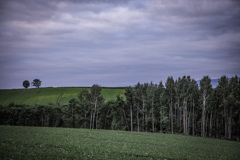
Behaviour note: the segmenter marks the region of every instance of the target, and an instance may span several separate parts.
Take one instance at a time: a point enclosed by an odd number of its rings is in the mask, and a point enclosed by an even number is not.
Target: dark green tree
[[[83,118],[81,118],[81,122],[80,123],[82,127],[87,128],[89,120],[88,115],[91,110],[91,96],[88,90],[86,89],[84,89],[80,91],[78,95],[79,111],[77,111],[81,114],[79,115]]]
[[[135,94],[136,92],[135,100],[137,112],[136,111],[137,125],[137,131],[141,130],[140,129],[140,116],[139,118],[140,112],[140,107],[142,104],[142,86],[139,82],[135,87]]]
[[[192,135],[194,136],[196,133],[196,125],[197,115],[196,111],[198,107],[199,95],[199,90],[197,82],[193,79],[191,81],[191,87],[192,87],[190,99],[192,106]]]
[[[70,123],[72,128],[75,128],[75,118],[76,120],[75,116],[76,112],[75,114],[77,106],[77,100],[74,98],[72,98],[69,102],[69,112],[70,110],[69,114],[71,118],[71,122]]]
[[[28,88],[30,86],[30,82],[28,80],[24,80],[26,81],[23,81],[23,86],[24,88]]]
[[[221,99],[221,105],[220,105],[222,112],[223,110],[224,121],[224,125],[225,129],[224,127],[225,137],[227,140],[228,136],[228,113],[227,98],[229,93],[228,86],[228,82],[229,80],[225,75],[221,77],[218,81],[219,84],[218,85],[216,89],[217,89]]]
[[[163,118],[164,114],[163,116],[164,113],[163,113],[164,97],[164,93],[165,89],[164,91],[164,86],[161,80],[160,82],[157,90],[158,94],[158,99],[159,97],[158,101],[159,117],[159,128],[161,133],[163,130]]]
[[[34,87],[39,88],[41,85],[41,81],[38,79],[34,79],[32,83],[32,86],[36,86]]]
[[[100,86],[96,84],[94,84],[91,88],[91,101],[94,107],[93,107],[91,111],[90,126],[91,129],[94,129],[94,124],[96,129],[98,128],[98,112],[99,114],[98,106],[101,105],[102,102],[104,102],[104,100],[101,94],[101,86]]]
[[[236,120],[236,118],[237,120],[239,115],[237,114],[238,112],[239,105],[237,100],[239,95],[238,95],[239,93],[238,78],[237,76],[230,78],[228,85],[228,93],[229,91],[227,98],[227,109],[226,107],[227,115],[227,137],[228,135],[227,139],[232,139],[233,129],[235,130],[235,128],[239,128],[239,126],[235,124],[238,124]]]
[[[125,91],[126,103],[130,110],[130,121],[131,131],[133,131],[133,110],[135,103],[135,94],[134,89],[130,86],[126,88]]]
[[[201,130],[201,135],[202,137],[206,137],[206,131],[205,133],[206,129],[206,105],[207,101],[211,94],[212,89],[211,80],[209,76],[205,76],[201,79],[200,84],[200,88],[202,100],[202,113]]]
[[[152,111],[150,111],[151,117],[151,122],[152,126],[151,129],[153,133],[155,129],[155,102],[157,87],[157,85],[155,85],[151,82],[147,89],[147,96],[149,109]]]
[[[166,88],[165,91],[165,95],[167,98],[167,103],[169,107],[169,115],[171,132],[173,135],[173,129],[174,131],[173,125],[174,121],[173,123],[173,108],[175,93],[175,86],[174,82],[173,77],[168,77],[168,78],[165,84]]]

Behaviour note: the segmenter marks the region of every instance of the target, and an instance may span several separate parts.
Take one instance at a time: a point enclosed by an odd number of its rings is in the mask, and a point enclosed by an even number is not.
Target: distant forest
[[[166,82],[157,84],[150,83],[138,84],[133,87],[125,87],[125,96],[117,96],[115,100],[105,102],[101,92],[101,86],[97,85],[93,85],[90,90],[85,89],[80,91],[77,98],[73,98],[69,101],[69,105],[62,106],[50,105],[46,106],[42,105],[33,106],[19,105],[12,103],[7,106],[0,106],[0,125],[44,126],[55,127],[67,127],[97,129],[104,129],[146,132],[175,133],[179,134],[235,140],[240,141],[240,81],[238,76],[230,78],[223,76],[218,80],[218,84],[216,88],[212,88],[210,76],[204,76],[198,86],[197,81],[188,76],[184,76],[175,80],[171,77],[168,77]]]

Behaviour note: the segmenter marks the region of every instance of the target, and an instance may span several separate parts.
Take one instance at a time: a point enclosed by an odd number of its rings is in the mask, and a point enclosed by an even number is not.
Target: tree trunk
[[[129,128],[129,127],[126,116],[124,109],[123,107],[122,110],[125,121],[125,127],[127,127],[129,131]]]
[[[183,106],[183,126],[184,134],[186,134],[187,136],[188,130],[187,132],[188,122],[187,107],[187,102],[186,97],[184,97]]]
[[[104,125],[104,129],[106,129],[107,122],[107,118],[105,118]],[[108,109],[106,116],[108,117],[110,109]]]
[[[72,105],[72,128],[76,127],[75,126],[75,125],[74,122],[75,124],[74,120],[75,122],[74,115],[74,107]]]
[[[145,114],[145,124],[146,126],[145,131],[148,131],[148,114]]]
[[[208,128],[209,130],[208,125],[209,117],[207,113],[206,114],[205,127],[205,137],[207,137],[208,133],[207,135],[208,132]]]
[[[209,137],[212,137],[212,110],[210,114],[209,127]]]
[[[202,116],[201,131],[201,136],[204,137],[205,137],[205,116],[206,112],[205,108],[206,102],[206,96],[207,95],[203,94],[203,99],[202,112]]]
[[[187,136],[188,130],[187,132],[188,124],[188,119],[187,106],[187,101],[186,99],[184,108],[185,112],[185,133]]]
[[[173,135],[173,114],[172,101],[172,96],[171,98],[170,109],[171,123],[171,132]]]
[[[98,129],[98,108],[97,110],[96,123],[96,129]]]
[[[228,118],[228,139],[231,140],[232,130],[232,117],[231,119],[232,113],[232,107],[230,110],[230,116]]]
[[[143,115],[142,126],[142,130],[145,131],[145,109],[144,111],[145,107],[145,103],[143,99]]]
[[[133,114],[132,109],[132,105],[130,105],[130,113],[131,125],[131,131],[133,131],[133,116],[132,118]]]
[[[237,130],[237,141],[239,141],[240,139],[240,126],[238,124],[237,127],[238,125]],[[238,114],[238,122],[240,122],[240,114]],[[238,113],[239,113],[239,112],[238,111]]]
[[[90,129],[92,129],[92,120],[93,114],[92,116],[93,112],[93,109],[91,109],[90,124]]]
[[[219,138],[219,122],[217,109],[215,109],[216,121],[216,138]]]
[[[139,133],[139,106],[137,106],[137,130]]]
[[[153,98],[152,100],[152,105],[151,103],[152,107],[152,132],[154,132],[154,109]]]
[[[178,101],[177,112],[177,117],[176,122],[177,120],[178,131],[181,127],[181,120],[180,116],[181,118],[180,104],[180,100],[178,97]]]
[[[183,133],[186,134],[186,130],[185,127],[186,127],[186,123],[185,120],[186,122],[185,115],[185,99],[184,97],[183,106]]]
[[[182,122],[183,114],[182,116],[183,112],[182,114],[182,108],[180,107],[180,103],[179,106],[179,116],[180,114],[179,118],[179,122],[180,130],[182,130],[182,124],[183,126]]]
[[[225,137],[227,140],[228,136],[228,120],[226,111],[226,107],[224,105],[224,117],[225,131]]]
[[[85,124],[85,128],[87,128],[87,122],[86,124],[87,117],[87,113],[85,109],[85,117],[84,115],[85,120],[84,118]]]
[[[92,125],[92,129],[94,129],[95,118],[97,107],[97,99],[95,99],[94,107],[95,105],[95,107],[93,115]]]
[[[193,105],[192,118],[192,134],[194,137],[195,133],[195,124],[194,126],[195,122],[195,119],[194,115],[195,117],[194,112],[194,98],[193,100]]]
[[[190,106],[190,110],[188,114],[188,123],[187,130],[187,134],[188,136],[190,132],[190,128],[191,116],[191,108]]]
[[[160,107],[160,133],[162,133],[162,107]]]

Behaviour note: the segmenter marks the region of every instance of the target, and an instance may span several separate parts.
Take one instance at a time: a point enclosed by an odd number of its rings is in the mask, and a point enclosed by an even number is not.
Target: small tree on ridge
[[[40,85],[41,87],[41,81],[38,79],[34,79],[32,83],[32,86],[36,86],[34,87],[39,88]]]
[[[26,81],[23,81],[23,84],[24,88],[28,88],[30,86],[30,82],[28,80],[24,80]]]

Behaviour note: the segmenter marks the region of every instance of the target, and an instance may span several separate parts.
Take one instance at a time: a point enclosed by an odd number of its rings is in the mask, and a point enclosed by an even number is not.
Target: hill
[[[75,87],[60,87],[58,88],[41,88],[21,89],[0,90],[0,104],[3,105],[7,105],[12,102],[16,104],[20,104],[33,105],[37,104],[42,105],[54,104],[67,105],[70,99],[73,98],[77,98],[77,95],[81,89],[87,89],[89,90],[90,88],[79,87],[73,88]],[[118,94],[123,95],[124,95],[125,89],[123,88],[107,88],[103,87],[102,90],[102,94],[106,102],[110,100],[115,100],[115,99]]]
[[[0,159],[79,159],[147,159],[162,159],[166,160],[175,159],[192,159],[194,160],[217,159],[215,160],[224,159],[238,160],[240,156],[240,143],[231,141],[204,138],[187,136],[153,133],[135,132],[100,130],[81,129],[63,128],[28,127],[6,126],[0,126]]]

